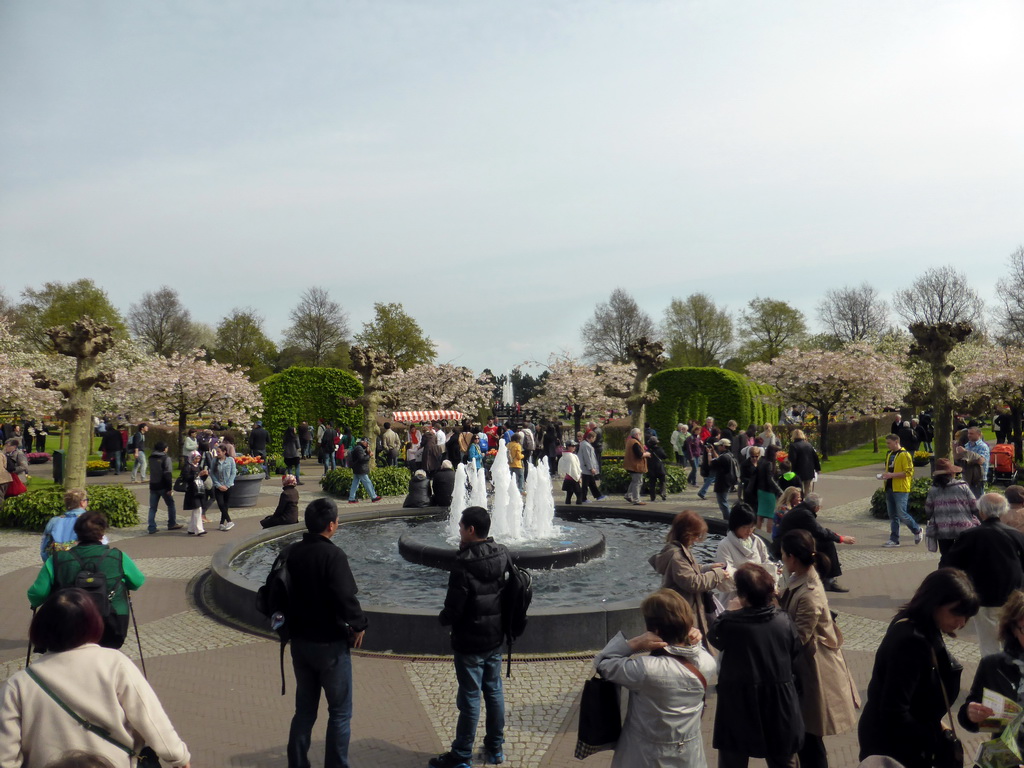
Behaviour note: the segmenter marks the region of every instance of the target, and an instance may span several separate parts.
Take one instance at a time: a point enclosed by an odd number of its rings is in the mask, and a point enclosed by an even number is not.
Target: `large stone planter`
[[[242,475],[236,476],[235,482],[231,490],[230,503],[230,508],[252,507],[257,505],[260,489],[265,476],[261,473],[254,475]]]

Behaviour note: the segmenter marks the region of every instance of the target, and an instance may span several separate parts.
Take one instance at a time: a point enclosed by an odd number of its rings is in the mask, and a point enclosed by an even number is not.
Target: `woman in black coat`
[[[557,472],[557,466],[558,460],[557,449],[560,444],[559,438],[561,425],[556,422],[548,425],[543,437],[542,445],[544,454],[548,460],[549,470],[553,477]]]
[[[772,604],[776,581],[762,566],[747,562],[737,569],[734,576],[740,607],[723,612],[710,628],[708,639],[722,654],[717,686],[718,696],[713,735],[713,747],[719,751],[718,768],[746,768],[750,757],[765,758],[769,767],[797,766],[796,754],[803,744],[804,725],[792,666],[802,648],[798,634],[788,614]]]
[[[431,481],[432,495],[432,506],[447,507],[451,504],[455,486],[455,473],[449,460],[442,461],[441,467],[434,475]]]
[[[296,487],[297,479],[294,475],[287,474],[282,477],[282,489],[277,506],[273,514],[261,520],[261,525],[264,529],[276,526],[298,524],[298,513],[299,495]]]
[[[907,768],[931,768],[935,763],[935,753],[942,736],[942,719],[946,714],[945,694],[951,704],[959,694],[962,668],[949,653],[942,639],[942,634],[952,635],[978,612],[979,602],[971,581],[961,570],[942,567],[926,577],[908,604],[897,613],[878,648],[864,706],[858,726],[861,761],[875,754],[893,758]]]
[[[978,667],[973,683],[964,703],[959,711],[958,718],[962,726],[969,731],[978,732],[980,722],[994,714],[992,710],[981,703],[984,689],[989,689],[1024,706],[1024,616],[1024,591],[1017,590],[1011,593],[1000,614],[998,634],[1003,643],[1003,651],[983,658]],[[1000,734],[994,734],[992,738],[998,738]]]

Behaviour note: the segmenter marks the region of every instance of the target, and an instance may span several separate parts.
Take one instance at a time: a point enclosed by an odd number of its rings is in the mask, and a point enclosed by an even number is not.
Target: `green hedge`
[[[659,435],[669,436],[678,423],[692,421],[703,422],[708,415],[714,417],[717,425],[724,426],[730,420],[735,420],[741,430],[752,424],[777,423],[779,415],[778,408],[765,403],[763,397],[773,391],[770,387],[758,384],[735,372],[724,369],[687,367],[667,369],[654,374],[649,381],[649,387],[658,391],[660,397],[647,408],[647,419]],[[671,458],[675,458],[669,441],[665,438],[663,446]]]
[[[374,469],[369,473],[370,479],[377,493],[382,496],[404,496],[408,493],[410,474],[406,467],[379,467]],[[348,468],[339,468],[329,472],[321,479],[320,484],[324,491],[333,495],[343,497],[347,499],[353,478],[353,471]],[[365,490],[361,484],[357,491],[357,498],[368,498]]]
[[[41,531],[50,519],[65,512],[63,501],[64,490],[58,486],[28,492],[6,500],[0,513],[0,526]],[[123,528],[139,524],[138,504],[133,493],[124,486],[111,485],[107,486],[92,486],[88,488],[89,510],[105,513],[112,528]]]
[[[363,394],[362,383],[351,372],[333,368],[291,367],[280,373],[268,377],[259,383],[264,402],[263,424],[270,434],[270,451],[281,452],[284,430],[289,426],[297,426],[302,421],[307,421],[315,433],[316,423],[319,418],[324,418],[337,426],[348,425],[358,434],[363,423],[363,408],[342,405],[343,398],[357,398]]]
[[[602,464],[601,475],[601,491],[605,494],[625,493],[629,484],[629,473],[619,464]],[[666,492],[674,494],[682,492],[687,486],[686,481],[688,474],[688,468],[666,465]],[[647,493],[645,476],[643,493]]]

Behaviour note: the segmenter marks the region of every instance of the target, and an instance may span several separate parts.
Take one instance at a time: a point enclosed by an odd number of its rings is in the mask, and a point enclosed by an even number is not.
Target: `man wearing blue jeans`
[[[167,453],[167,444],[161,441],[156,444],[149,460],[150,472],[150,499],[148,519],[148,534],[157,534],[156,512],[161,499],[165,500],[168,510],[168,521],[167,530],[180,530],[184,526],[176,522],[176,507],[172,492],[173,482],[172,472],[173,468],[172,462]]]
[[[442,625],[451,626],[451,637],[458,688],[456,703],[459,713],[454,740],[449,751],[429,760],[429,768],[469,768],[473,755],[482,696],[486,710],[482,760],[486,764],[496,765],[504,762],[504,705],[501,675],[502,611],[502,594],[510,561],[507,549],[489,538],[490,517],[485,509],[475,506],[464,510],[459,524],[460,548],[450,575],[444,607],[439,616]]]
[[[325,745],[325,768],[349,768],[348,753],[351,733],[352,699],[352,666],[350,648],[361,647],[368,622],[356,597],[357,587],[345,554],[331,539],[337,529],[337,507],[332,500],[324,498],[310,502],[305,511],[306,531],[300,541],[282,552],[290,579],[284,616],[291,638],[291,653],[296,682],[295,713],[291,722],[287,747],[288,768],[311,768],[308,754],[322,690],[327,700],[328,718]]]
[[[876,476],[885,482],[885,496],[887,509],[890,520],[890,539],[882,546],[890,548],[900,546],[900,522],[906,524],[913,534],[915,544],[919,544],[923,536],[921,528],[908,512],[909,494],[914,472],[913,460],[908,451],[901,447],[899,436],[891,434],[886,437],[888,451],[885,462],[886,471]]]
[[[350,465],[353,472],[353,477],[348,500],[350,504],[357,503],[356,494],[360,483],[364,486],[372,502],[379,502],[382,498],[377,495],[369,476],[370,466],[370,460],[373,454],[369,448],[367,439],[363,437],[352,448]]]

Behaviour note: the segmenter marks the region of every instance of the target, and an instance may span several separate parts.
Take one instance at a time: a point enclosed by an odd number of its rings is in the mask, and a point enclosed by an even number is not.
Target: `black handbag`
[[[175,479],[172,487],[175,492],[187,492],[189,485],[187,478],[182,475]]]
[[[933,764],[934,768],[964,768],[964,748],[961,740],[957,737],[954,719],[952,715],[949,698],[940,672],[936,653],[932,647],[932,655],[935,672],[939,682],[950,723],[951,729],[942,729],[940,738],[936,744]]]
[[[582,759],[601,751],[614,749],[621,733],[621,718],[619,702],[619,690],[617,685],[596,675],[585,682],[581,699],[578,730],[578,738],[574,754],[577,759]]]

